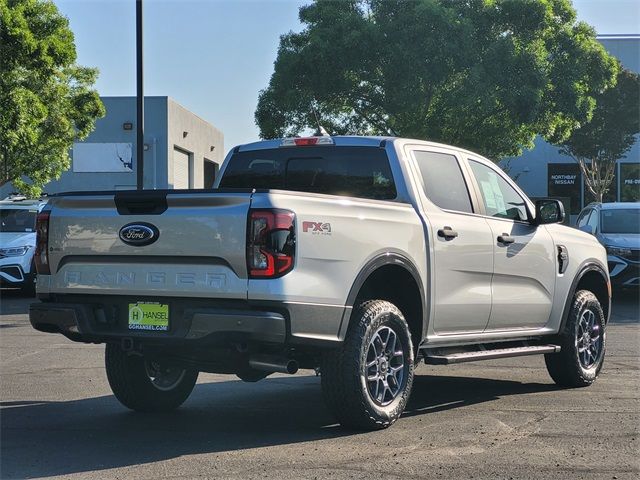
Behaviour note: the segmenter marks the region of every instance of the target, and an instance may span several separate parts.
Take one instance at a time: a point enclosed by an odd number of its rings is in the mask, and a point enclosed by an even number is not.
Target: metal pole
[[[137,90],[137,120],[136,124],[137,128],[136,153],[137,181],[137,190],[143,190],[143,169],[144,147],[144,100],[143,77],[143,17],[142,0],[136,0],[136,68]]]

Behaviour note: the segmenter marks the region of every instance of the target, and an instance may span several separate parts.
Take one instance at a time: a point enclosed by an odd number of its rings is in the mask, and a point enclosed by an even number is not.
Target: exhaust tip
[[[249,359],[249,366],[255,369],[272,373],[277,373],[295,374],[298,370],[298,362],[293,359],[288,359],[283,357],[270,355],[262,355],[258,354],[253,356]]]
[[[299,369],[297,360],[289,360],[286,365],[286,370],[288,374],[293,374],[297,373],[298,369]]]

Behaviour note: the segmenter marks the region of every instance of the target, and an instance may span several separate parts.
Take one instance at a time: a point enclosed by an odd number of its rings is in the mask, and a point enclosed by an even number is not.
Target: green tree
[[[614,179],[617,161],[625,156],[635,142],[635,137],[640,131],[640,75],[623,69],[618,75],[616,85],[596,95],[596,107],[591,120],[575,130],[568,139],[561,143],[561,153],[571,156],[579,165],[588,190],[598,202],[602,202]]]
[[[514,156],[531,147],[537,133],[553,143],[566,139],[573,129],[590,118],[595,104],[594,95],[614,82],[618,69],[617,63],[596,40],[594,29],[578,21],[570,0],[356,0],[340,1],[316,0],[313,4],[300,8],[300,18],[305,27],[303,32],[282,35],[273,75],[267,88],[260,93],[255,119],[263,138],[298,135],[308,127],[315,127],[314,109],[325,127],[333,134],[371,134],[394,135],[439,141],[469,148],[496,159],[507,155]]]
[[[0,155],[2,159],[0,181],[0,187],[10,181],[18,190],[30,195],[38,195],[43,185],[69,168],[69,150],[75,139],[84,139],[93,129],[96,118],[104,116],[104,107],[96,91],[91,88],[97,78],[98,70],[77,66],[74,39],[67,19],[59,13],[53,2],[44,0],[0,0]]]

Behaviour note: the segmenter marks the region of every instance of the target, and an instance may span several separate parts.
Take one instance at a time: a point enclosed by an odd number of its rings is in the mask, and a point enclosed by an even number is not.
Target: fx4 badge
[[[304,221],[302,225],[303,229],[303,233],[311,233],[315,235],[331,235],[331,223],[319,222]]]

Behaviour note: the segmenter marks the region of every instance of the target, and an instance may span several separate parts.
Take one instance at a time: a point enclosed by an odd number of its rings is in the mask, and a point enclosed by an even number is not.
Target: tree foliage
[[[55,5],[48,0],[0,0],[0,153],[2,173],[0,177],[0,187],[10,181],[18,190],[31,195],[38,195],[43,185],[69,168],[69,150],[75,139],[83,139],[93,130],[96,119],[104,115],[104,107],[96,91],[91,88],[97,77],[98,70],[77,66],[74,39],[67,19],[59,13]]]
[[[594,29],[578,21],[570,0],[350,0],[340,1],[316,0],[313,4],[300,8],[300,18],[305,27],[301,33],[291,32],[282,36],[273,74],[267,88],[261,92],[255,116],[262,138],[292,136],[315,126],[314,109],[322,123],[332,134],[370,134],[393,135],[439,141],[469,148],[494,158],[520,154],[524,147],[530,148],[537,133],[553,143],[565,140],[574,128],[590,119],[597,93],[613,83],[618,70],[617,63],[596,40]]]
[[[623,69],[618,75],[616,85],[608,89],[596,96],[596,107],[591,120],[572,132],[570,137],[561,144],[561,152],[572,157],[579,165],[589,191],[598,202],[602,202],[604,194],[608,191],[615,177],[616,164],[619,159],[624,157],[633,145],[640,130],[640,75]]]

